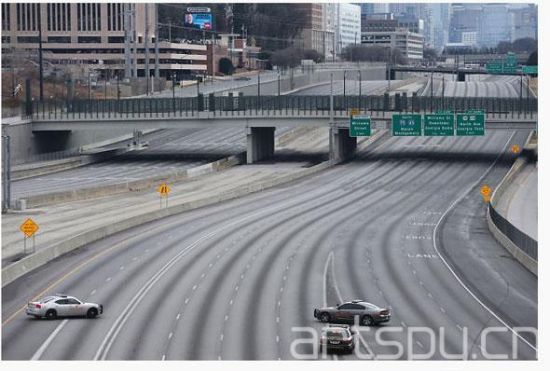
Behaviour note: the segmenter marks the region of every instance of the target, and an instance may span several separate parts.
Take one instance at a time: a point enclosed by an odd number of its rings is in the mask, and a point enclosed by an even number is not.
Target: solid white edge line
[[[485,172],[453,202],[441,216],[433,230],[432,239],[433,243],[433,247],[443,263],[458,282],[466,291],[474,299],[488,312],[496,319],[526,344],[538,353],[538,349],[518,333],[503,320],[486,305],[467,287],[445,259],[440,252],[437,246],[437,233],[438,229],[448,213],[473,190],[494,167],[508,146],[516,132],[514,131],[509,138],[500,154]]]
[[[40,347],[34,354],[31,358],[31,360],[40,360],[40,359],[43,354],[47,349],[51,343],[66,324],[69,321],[66,319],[64,320],[63,320]]]

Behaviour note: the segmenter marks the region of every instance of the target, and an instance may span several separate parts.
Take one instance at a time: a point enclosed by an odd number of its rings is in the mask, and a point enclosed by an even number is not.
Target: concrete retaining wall
[[[87,188],[77,189],[70,191],[64,191],[32,196],[25,198],[27,208],[32,208],[51,204],[82,200],[118,194],[130,191],[141,191],[153,188],[162,182],[169,182],[171,183],[214,172],[242,163],[244,160],[244,154],[232,156],[187,170],[167,175],[158,176],[127,182]]]
[[[511,168],[501,182],[497,187],[492,195],[489,207],[487,211],[487,219],[489,229],[495,238],[510,254],[530,271],[534,274],[538,276],[538,262],[527,254],[518,246],[502,231],[497,226],[491,216],[491,207],[496,213],[496,207],[505,191],[511,186],[521,171],[530,160],[526,156],[520,156],[514,163]],[[524,147],[527,147],[534,132],[531,132],[526,142]]]

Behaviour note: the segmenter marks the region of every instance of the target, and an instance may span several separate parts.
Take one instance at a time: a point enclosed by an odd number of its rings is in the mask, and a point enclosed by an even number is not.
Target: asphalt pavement
[[[483,137],[391,137],[376,147],[358,154],[357,159],[303,180],[224,203],[184,213],[120,233],[61,258],[2,288],[2,359],[154,359],[297,359],[292,349],[301,354],[311,354],[317,345],[292,343],[309,338],[323,326],[313,318],[313,308],[358,298],[391,308],[393,315],[390,323],[365,330],[360,352],[378,357],[410,358],[409,352],[431,359],[447,359],[446,352],[470,359],[486,359],[497,353],[514,358],[512,329],[522,326],[537,327],[537,277],[529,273],[490,237],[483,219],[485,208],[478,189],[481,184],[497,185],[513,161],[506,153],[511,142],[524,142],[528,132],[491,130]],[[105,313],[98,319],[36,320],[16,311],[35,295],[62,292],[105,305]],[[536,343],[532,335],[523,333],[517,340],[517,358],[536,359]],[[333,355],[329,358],[358,359],[356,355]],[[491,326],[499,326],[496,331],[486,333]],[[488,353],[481,349],[485,339]]]

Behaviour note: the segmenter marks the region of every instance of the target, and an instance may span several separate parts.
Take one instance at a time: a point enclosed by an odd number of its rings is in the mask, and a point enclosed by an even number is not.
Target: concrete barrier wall
[[[87,188],[77,189],[70,191],[64,191],[32,196],[25,198],[26,206],[30,208],[65,202],[77,201],[123,193],[130,191],[141,191],[153,188],[162,182],[175,182],[218,171],[235,165],[240,164],[244,161],[244,154],[240,154],[218,160],[204,165],[167,175],[163,175],[127,182]]]
[[[495,190],[492,196],[487,212],[487,219],[489,229],[495,238],[515,258],[530,271],[534,274],[538,276],[538,261],[531,256],[528,252],[527,246],[521,246],[521,243],[516,243],[513,241],[529,240],[527,239],[533,240],[536,246],[536,242],[531,238],[520,231],[497,212],[496,208],[502,196],[505,192],[513,183],[521,171],[529,161],[529,154],[519,157],[514,163],[509,171]],[[531,132],[524,147],[527,147],[534,132]],[[525,235],[523,239],[516,238],[519,233]],[[502,225],[507,223],[507,225],[499,228],[498,225]],[[529,244],[532,245],[531,241]]]
[[[148,212],[80,234],[57,244],[38,251],[2,269],[2,288],[22,276],[40,267],[62,255],[114,234],[152,221],[198,208],[237,198],[297,180],[304,177],[309,176],[329,168],[331,164],[327,161],[298,172],[241,187],[235,190],[221,193],[215,196],[210,196],[197,200],[174,205],[164,209]],[[361,146],[371,145],[385,137],[383,132],[378,132]],[[224,167],[223,163],[214,166]]]
[[[293,75],[289,72],[281,76],[281,93],[308,86],[314,84],[326,82],[330,82],[330,75],[333,74],[334,81],[343,79],[346,72],[346,80],[352,81],[359,80],[359,75],[356,68],[355,70],[318,70],[310,73]],[[361,73],[362,81],[373,80],[381,80],[385,79],[385,67],[378,66],[372,67],[360,67]],[[278,80],[266,82],[260,81],[260,93],[263,95],[277,95],[278,91]],[[216,95],[220,95],[228,91],[241,92],[245,95],[257,95],[258,89],[256,84],[240,88],[224,90],[216,93]]]

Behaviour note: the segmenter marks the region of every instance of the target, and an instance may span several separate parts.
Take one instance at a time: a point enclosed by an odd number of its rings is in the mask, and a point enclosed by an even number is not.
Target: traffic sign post
[[[454,115],[447,113],[445,114],[428,114],[424,115],[424,135],[429,136],[454,136]]]
[[[33,245],[33,252],[35,252],[35,233],[39,230],[39,226],[32,219],[28,218],[20,225],[20,230],[23,232],[24,236],[24,255],[26,255],[26,241],[27,239],[32,237]]]
[[[371,136],[371,117],[352,117],[350,121],[350,125],[349,136],[352,137],[367,136]]]
[[[158,194],[159,192],[160,198],[160,208],[162,208],[162,199],[165,198],[166,198],[166,203],[165,207],[168,207],[168,195],[171,190],[171,189],[166,183],[161,183],[157,189]]]
[[[457,114],[457,123],[456,136],[481,136],[485,135],[485,113],[478,111],[473,111],[471,112]]]
[[[392,117],[392,130],[393,136],[422,136],[422,126],[421,124],[422,120],[420,114],[410,114],[406,115],[398,114],[394,114]]]

